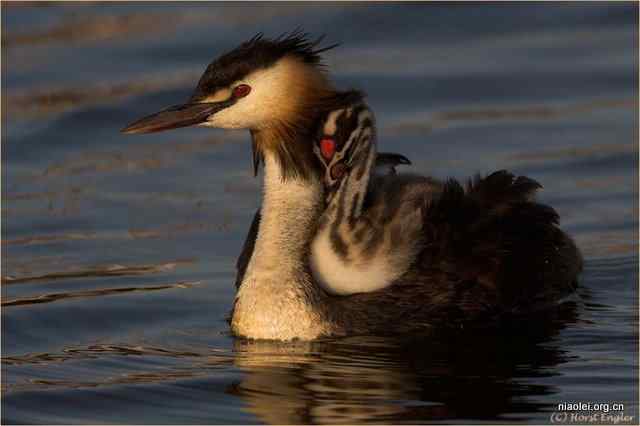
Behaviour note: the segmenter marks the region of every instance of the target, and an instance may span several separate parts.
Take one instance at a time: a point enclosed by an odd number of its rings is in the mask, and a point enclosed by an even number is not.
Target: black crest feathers
[[[202,76],[192,97],[192,101],[196,101],[244,77],[253,71],[263,68],[267,68],[283,57],[289,55],[295,56],[306,63],[318,66],[323,66],[320,54],[338,46],[338,44],[320,47],[324,37],[323,35],[311,41],[308,34],[298,29],[273,39],[266,38],[261,32],[236,48],[222,55],[210,64]]]

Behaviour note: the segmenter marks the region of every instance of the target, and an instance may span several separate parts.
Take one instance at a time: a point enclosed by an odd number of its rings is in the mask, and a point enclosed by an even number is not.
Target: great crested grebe
[[[325,169],[324,178],[327,206],[319,221],[316,234],[311,244],[310,263],[314,278],[329,293],[341,295],[375,291],[387,286],[402,276],[414,262],[423,245],[422,220],[423,209],[440,191],[441,185],[424,177],[407,175],[396,176],[395,171],[387,174],[373,174],[377,152],[373,112],[359,99],[354,95],[354,101],[346,107],[330,112],[322,125],[313,150]],[[393,183],[393,193],[384,191],[391,188],[386,183]],[[362,212],[366,202],[368,208]]]
[[[476,178],[464,189],[453,179],[441,184],[438,194],[420,205],[421,234],[402,236],[421,240],[420,249],[407,271],[392,283],[376,291],[340,296],[329,295],[312,277],[309,258],[310,248],[325,207],[324,167],[314,154],[314,139],[318,126],[334,111],[352,106],[357,96],[352,92],[338,92],[329,81],[321,64],[320,53],[332,47],[318,48],[320,39],[312,43],[303,34],[295,33],[272,40],[257,36],[218,58],[208,66],[188,103],[170,108],[137,121],[122,130],[126,133],[146,133],[193,125],[250,130],[256,170],[260,162],[264,165],[263,199],[259,221],[254,222],[255,238],[250,233],[239,263],[239,285],[231,318],[231,329],[237,335],[251,338],[286,340],[315,338],[332,335],[396,333],[419,331],[438,326],[490,323],[509,315],[533,310],[553,303],[573,292],[582,264],[580,253],[570,238],[556,226],[558,217],[553,209],[532,201],[532,195],[539,186],[535,181],[499,171],[483,179]],[[389,197],[388,206],[395,209],[394,195],[403,185],[400,177],[389,181],[387,190],[378,192]],[[434,185],[434,181],[423,177],[426,186]]]

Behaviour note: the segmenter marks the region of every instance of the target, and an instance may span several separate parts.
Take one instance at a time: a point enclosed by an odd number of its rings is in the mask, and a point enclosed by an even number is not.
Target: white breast
[[[345,295],[376,291],[389,285],[400,276],[404,269],[400,270],[385,256],[375,257],[365,262],[361,262],[356,259],[348,262],[334,251],[330,241],[329,232],[323,232],[314,239],[311,249],[310,263],[313,275],[319,285],[325,289],[328,293],[336,295]]]

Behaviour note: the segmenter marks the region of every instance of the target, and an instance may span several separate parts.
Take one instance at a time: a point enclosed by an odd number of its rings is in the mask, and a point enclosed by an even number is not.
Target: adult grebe
[[[350,106],[354,100],[353,92],[339,92],[330,83],[321,65],[320,53],[332,47],[318,48],[320,40],[309,42],[304,34],[296,33],[273,40],[257,36],[218,58],[207,68],[189,102],[146,117],[122,130],[126,133],[146,133],[193,125],[223,128],[246,128],[251,132],[255,166],[264,163],[263,204],[255,241],[245,267],[240,268],[241,282],[236,296],[230,326],[236,335],[252,338],[285,340],[314,338],[332,335],[411,332],[442,325],[495,321],[505,315],[530,310],[557,300],[573,291],[581,265],[581,257],[572,240],[556,227],[557,215],[551,208],[529,201],[538,185],[533,181],[503,173],[494,174],[484,180],[476,179],[465,192],[454,180],[445,183],[437,200],[424,205],[422,217],[423,247],[410,269],[391,284],[377,291],[343,296],[331,296],[312,278],[309,262],[310,245],[325,206],[322,166],[313,153],[314,131],[330,112]]]

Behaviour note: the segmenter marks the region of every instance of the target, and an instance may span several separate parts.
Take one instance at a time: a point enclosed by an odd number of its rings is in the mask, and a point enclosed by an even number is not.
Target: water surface
[[[559,402],[625,403],[624,414],[638,421],[638,85],[638,13],[636,4],[426,4],[136,4],[10,4],[2,4],[2,423],[293,423],[548,422]],[[226,319],[234,297],[235,260],[259,202],[260,184],[251,174],[248,133],[192,129],[135,137],[118,134],[119,129],[134,119],[187,98],[204,68],[217,55],[260,31],[274,36],[299,26],[343,45],[327,54],[326,61],[339,87],[363,89],[378,117],[381,150],[401,152],[414,161],[413,169],[445,179],[505,168],[537,179],[545,188],[540,198],[555,207],[586,258],[578,296],[548,321],[508,325],[499,332],[388,339],[365,336],[294,344],[247,342],[230,335]]]

